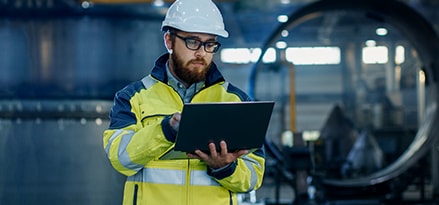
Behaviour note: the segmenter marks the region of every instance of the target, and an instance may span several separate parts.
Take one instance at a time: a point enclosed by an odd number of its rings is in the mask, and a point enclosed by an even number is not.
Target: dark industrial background
[[[225,77],[258,100],[274,100],[276,104],[266,138],[267,170],[263,186],[257,192],[242,194],[242,204],[436,204],[439,199],[439,148],[437,140],[439,133],[438,93],[439,67],[439,1],[431,0],[216,0],[230,37],[219,39],[223,48],[259,48],[265,51],[275,47],[278,61],[264,64],[261,57],[255,62],[241,64],[221,62],[221,53],[215,54],[215,60]],[[130,82],[140,79],[150,71],[156,58],[166,52],[160,27],[167,8],[173,1],[131,0],[0,0],[0,204],[121,204],[124,177],[113,170],[105,156],[102,143],[102,134],[109,124],[108,117],[114,93]],[[275,46],[280,40],[292,47],[335,46],[341,49],[341,63],[333,65],[297,65],[284,59],[285,49]],[[384,64],[364,64],[361,59],[361,52],[367,39],[389,47],[389,62]],[[395,63],[395,48],[400,45],[405,46],[405,60],[402,64]],[[386,27],[389,35],[376,37],[375,28]],[[280,14],[290,17],[280,24],[277,19]],[[294,141],[293,147],[284,141],[289,137]],[[309,135],[319,138],[310,140]]]

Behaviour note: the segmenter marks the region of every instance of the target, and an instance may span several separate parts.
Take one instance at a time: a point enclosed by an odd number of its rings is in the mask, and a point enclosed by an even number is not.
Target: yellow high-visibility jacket
[[[233,205],[237,204],[237,193],[247,192],[258,189],[261,185],[263,178],[265,166],[264,152],[262,148],[241,157],[233,163],[226,167],[218,170],[212,170],[199,160],[195,159],[167,160],[159,160],[160,156],[173,148],[176,134],[169,125],[169,116],[176,112],[181,112],[183,107],[183,101],[176,91],[167,84],[166,65],[169,55],[165,54],[158,59],[150,75],[145,77],[141,80],[130,84],[116,93],[113,107],[110,114],[110,124],[103,137],[103,144],[108,158],[115,170],[127,176],[124,190],[123,205],[132,205]],[[242,91],[225,81],[215,64],[212,63],[205,82],[205,87],[195,94],[191,102],[228,102],[249,101],[250,97]]]

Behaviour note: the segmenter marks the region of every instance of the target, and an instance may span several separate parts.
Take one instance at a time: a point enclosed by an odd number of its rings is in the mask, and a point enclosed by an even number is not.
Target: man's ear
[[[172,54],[173,51],[172,46],[172,42],[171,37],[169,32],[165,32],[164,35],[164,42],[165,46],[168,51],[168,53]]]

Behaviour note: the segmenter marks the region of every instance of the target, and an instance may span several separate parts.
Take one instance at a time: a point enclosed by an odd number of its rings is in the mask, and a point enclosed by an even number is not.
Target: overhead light
[[[365,43],[365,45],[369,47],[373,47],[376,46],[376,41],[374,40],[367,40]]]
[[[284,30],[281,32],[281,36],[284,37],[288,37],[289,35],[289,34],[288,30]]]
[[[396,45],[395,52],[395,63],[399,65],[400,64],[402,64],[405,60],[405,50],[404,46],[400,45],[398,45],[397,47]]]
[[[86,9],[90,8],[91,4],[89,1],[84,1],[81,3],[81,7],[84,9]]]
[[[283,23],[287,22],[288,20],[288,16],[286,15],[279,15],[277,18],[278,22]]]
[[[376,34],[379,36],[384,36],[388,34],[388,30],[385,28],[377,28],[376,30]]]
[[[276,43],[276,47],[279,49],[285,49],[287,47],[287,43],[284,41],[279,41]]]
[[[162,0],[154,0],[153,5],[157,7],[161,7],[164,6],[164,1]]]

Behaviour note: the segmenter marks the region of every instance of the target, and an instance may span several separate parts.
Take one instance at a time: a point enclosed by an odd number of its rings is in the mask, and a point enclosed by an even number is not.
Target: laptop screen
[[[185,104],[183,110],[180,124],[176,139],[175,150],[185,152],[194,152],[197,148],[205,152],[209,152],[208,145],[210,142],[214,142],[219,150],[219,143],[222,139],[227,143],[228,151],[231,152],[238,150],[259,148],[263,145],[274,105],[274,101],[254,101],[250,102],[194,103]]]

